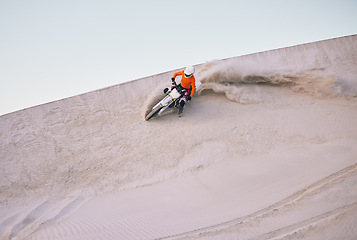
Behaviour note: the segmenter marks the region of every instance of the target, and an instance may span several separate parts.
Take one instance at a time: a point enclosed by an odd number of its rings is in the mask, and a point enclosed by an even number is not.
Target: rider
[[[178,116],[181,117],[185,103],[188,101],[190,101],[195,91],[195,79],[194,75],[195,69],[193,66],[187,66],[185,70],[178,72],[174,73],[173,77],[171,78],[172,82],[172,86],[171,89],[173,88],[175,83],[175,79],[178,75],[182,75],[181,83],[177,86],[182,88],[183,95],[179,101],[179,109]],[[166,93],[169,89],[165,89],[164,92]]]

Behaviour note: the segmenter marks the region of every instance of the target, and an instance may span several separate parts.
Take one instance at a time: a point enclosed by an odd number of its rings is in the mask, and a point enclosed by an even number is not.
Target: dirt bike
[[[175,81],[173,81],[173,86],[172,90],[167,92],[165,97],[162,100],[152,107],[151,111],[146,115],[145,120],[147,121],[157,115],[159,116],[168,108],[178,107],[178,101],[183,95],[183,93],[181,85],[177,85]]]

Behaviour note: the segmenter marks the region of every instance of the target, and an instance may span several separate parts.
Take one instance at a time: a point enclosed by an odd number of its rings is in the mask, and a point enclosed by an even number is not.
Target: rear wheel
[[[147,121],[149,120],[157,114],[162,108],[161,106],[158,106],[155,108],[150,112],[146,115],[145,120]]]

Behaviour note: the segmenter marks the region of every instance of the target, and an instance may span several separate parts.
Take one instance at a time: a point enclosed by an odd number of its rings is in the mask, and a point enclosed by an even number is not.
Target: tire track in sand
[[[164,237],[158,239],[198,239],[202,237],[205,238],[211,236],[214,240],[214,235],[219,234],[243,227],[245,225],[251,224],[257,221],[275,214],[279,214],[283,209],[291,207],[308,196],[320,191],[325,187],[330,184],[344,180],[344,179],[357,173],[357,163],[336,172],[321,180],[312,184],[305,188],[270,206],[252,214],[229,221],[188,232]],[[339,216],[347,212],[357,208],[357,202],[350,204],[325,213],[305,220],[290,226],[286,226],[277,230],[258,236],[251,237],[247,239],[268,239],[272,237],[286,236],[290,233],[298,231],[299,229],[303,229],[314,224],[317,224]]]

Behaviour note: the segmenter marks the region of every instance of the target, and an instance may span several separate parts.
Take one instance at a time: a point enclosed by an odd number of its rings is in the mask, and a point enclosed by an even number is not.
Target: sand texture
[[[202,83],[192,99],[185,107],[183,117],[177,118],[177,111],[146,121],[144,116],[163,95],[162,90],[169,85],[172,74],[179,69],[0,116],[0,239],[236,239],[357,239],[357,35],[353,35],[196,65],[196,79]]]

